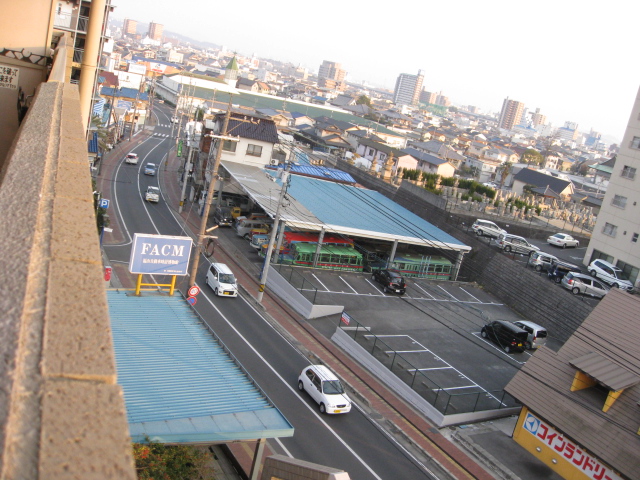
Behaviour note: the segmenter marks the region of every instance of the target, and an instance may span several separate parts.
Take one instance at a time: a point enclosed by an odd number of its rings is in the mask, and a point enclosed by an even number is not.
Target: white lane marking
[[[164,143],[164,141],[161,141],[151,149],[148,153],[143,159],[143,161],[140,165],[138,174],[137,179],[138,190],[140,197],[139,197],[151,223],[157,234],[161,234],[159,230],[152,218],[147,207],[147,203],[145,199],[144,200],[144,195],[141,191],[140,177],[140,173],[143,168],[143,163],[146,159],[156,148]],[[156,178],[159,179],[159,173],[160,168],[162,161],[162,159],[156,167]],[[158,189],[159,187],[159,180],[158,181]]]
[[[481,340],[489,346],[497,350],[502,354],[506,356],[515,362],[523,366],[527,362],[521,362],[517,360],[513,357],[505,352],[502,348],[499,348],[494,344],[487,338],[483,338],[480,333],[481,332],[474,332],[473,335],[480,338]]]
[[[443,286],[438,285],[438,287],[452,298],[456,301],[460,301],[449,292],[442,287]]]
[[[341,276],[338,277],[355,293],[359,293]]]
[[[474,299],[478,302],[481,302],[481,300],[480,300],[473,295],[471,294],[463,288],[461,287],[459,287],[461,290]]]
[[[474,388],[478,388],[478,386],[476,385],[470,385],[468,386],[451,387],[433,388],[430,390],[435,391],[450,390],[463,389]],[[483,388],[482,390],[486,392]]]
[[[426,294],[430,297],[435,300],[435,296],[434,298],[429,292],[424,289],[418,284],[417,283],[413,285],[417,286],[421,291]]]
[[[329,290],[320,280],[315,274],[312,274],[312,275],[320,284],[326,291],[330,291]]]
[[[430,350],[389,350],[387,351],[384,352],[388,354],[395,353],[413,353],[430,352]]]
[[[406,371],[410,372],[423,371],[442,370],[451,369],[454,367],[448,366],[444,367],[437,367],[427,368],[409,369]]]
[[[378,480],[382,480],[364,460],[341,438],[339,434],[332,429],[325,421],[316,410],[303,400],[301,393],[289,385],[289,384],[275,369],[239,331],[235,327],[227,318],[216,306],[206,294],[205,297],[214,309],[227,324],[245,343],[273,374],[282,382],[285,387],[295,394],[295,396],[317,419],[336,439],[340,443]],[[353,399],[351,404],[354,404]]]

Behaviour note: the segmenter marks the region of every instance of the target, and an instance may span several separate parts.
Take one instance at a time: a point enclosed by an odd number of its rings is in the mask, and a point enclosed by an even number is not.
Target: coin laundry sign
[[[139,274],[174,275],[183,276],[187,274],[192,242],[191,237],[185,237],[142,234],[135,233],[129,265],[130,273]]]

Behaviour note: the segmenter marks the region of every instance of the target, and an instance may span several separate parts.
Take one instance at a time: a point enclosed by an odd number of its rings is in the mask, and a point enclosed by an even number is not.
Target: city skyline
[[[614,3],[604,10],[594,2],[538,2],[535,9],[517,3],[495,0],[488,5],[465,0],[432,8],[403,1],[393,3],[393,12],[380,8],[363,10],[358,4],[327,4],[328,12],[334,6],[341,22],[317,21],[318,15],[310,5],[281,0],[276,11],[264,9],[263,4],[250,0],[241,12],[260,12],[255,15],[242,15],[230,5],[191,0],[177,6],[168,0],[115,0],[114,19],[132,18],[142,23],[153,21],[163,24],[165,30],[223,46],[244,56],[252,55],[297,64],[316,72],[324,60],[340,63],[348,74],[347,80],[393,90],[398,75],[424,70],[424,88],[431,92],[442,92],[456,105],[473,105],[488,113],[499,114],[505,97],[522,102],[530,112],[538,108],[556,128],[568,121],[577,122],[581,132],[597,131],[619,142],[622,138],[640,81],[640,66],[629,57],[629,48],[634,42],[636,4],[625,5]]]

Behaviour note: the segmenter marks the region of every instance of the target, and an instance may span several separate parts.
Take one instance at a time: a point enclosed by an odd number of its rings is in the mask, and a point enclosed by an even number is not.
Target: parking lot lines
[[[338,277],[355,293],[359,293],[341,276]]]
[[[413,284],[417,287],[424,293],[430,297],[434,300],[435,300],[435,297],[434,297],[428,292],[426,290],[422,288],[422,286],[416,283],[417,284]]]
[[[446,290],[440,285],[438,285],[439,288],[454,299],[457,303],[458,302],[460,301],[449,292]]]
[[[473,295],[468,292],[468,291],[461,287],[459,288],[468,295],[479,303],[483,303],[483,302]]]
[[[326,291],[330,291],[324,284],[316,275],[314,272],[312,275],[316,281],[318,281]]]

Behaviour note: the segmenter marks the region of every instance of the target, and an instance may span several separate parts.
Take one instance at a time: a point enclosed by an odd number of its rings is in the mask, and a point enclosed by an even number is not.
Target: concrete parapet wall
[[[261,475],[261,480],[270,480],[274,479],[287,480],[349,480],[350,478],[347,472],[340,470],[285,456],[276,454],[266,458]]]
[[[0,339],[0,434],[0,478],[136,479],[122,390],[116,383],[115,361],[107,305],[84,129],[81,120],[77,86],[52,82],[41,85],[10,151],[0,178],[0,254],[3,266],[0,270]]]

